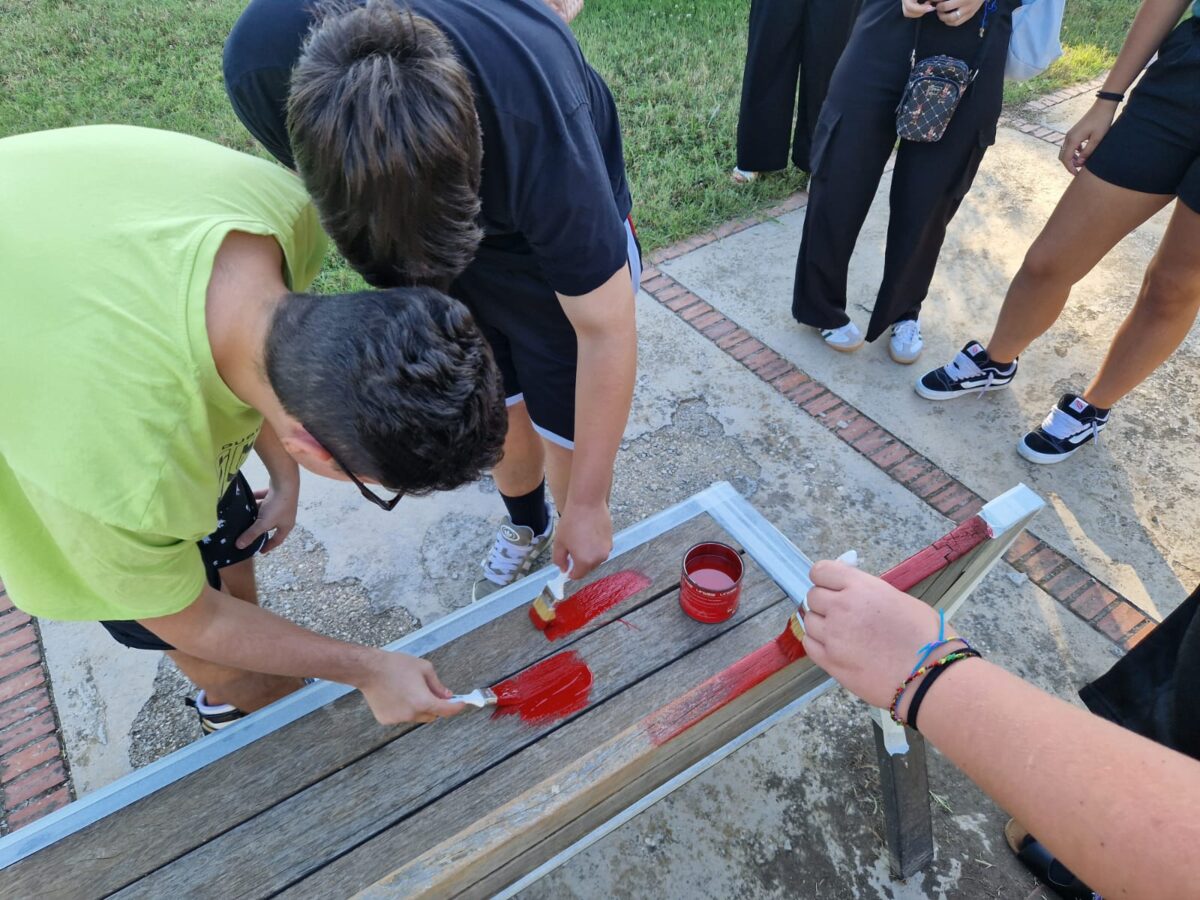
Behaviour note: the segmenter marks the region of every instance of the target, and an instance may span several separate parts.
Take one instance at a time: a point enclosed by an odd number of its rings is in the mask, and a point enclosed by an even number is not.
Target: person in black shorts
[[[950,364],[925,374],[916,384],[917,393],[930,400],[945,400],[1007,386],[1016,375],[1018,355],[1057,321],[1072,288],[1125,236],[1178,197],[1178,201],[1157,251],[1146,272],[1135,305],[1119,329],[1097,374],[1081,394],[1065,393],[1040,426],[1024,435],[1016,449],[1029,461],[1045,464],[1060,462],[1094,439],[1108,424],[1110,410],[1170,356],[1188,333],[1200,308],[1200,18],[1200,0],[1145,0],[1094,105],[1066,135],[1059,158],[1074,177],[1010,286],[990,342],[969,342]],[[1126,91],[1156,52],[1158,56],[1131,94],[1123,114],[1112,122]],[[1180,24],[1179,19],[1190,5],[1194,14]]]
[[[503,373],[510,423],[503,458],[492,473],[508,510],[473,588],[478,599],[528,573],[554,543],[554,562],[578,579],[608,557],[613,540],[608,502],[613,466],[630,408],[636,365],[635,287],[641,276],[617,114],[609,88],[585,60],[571,31],[542,0],[481,3],[471,0],[370,0],[326,6],[302,0],[252,0],[225,45],[224,71],[228,93],[238,117],[275,157],[301,174],[332,238],[350,263],[376,286],[416,283],[436,284],[470,307]],[[558,525],[545,493],[547,477],[561,516]]]

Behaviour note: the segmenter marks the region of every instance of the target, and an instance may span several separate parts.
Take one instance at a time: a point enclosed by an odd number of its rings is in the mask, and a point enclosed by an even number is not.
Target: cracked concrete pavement
[[[1200,567],[1196,509],[1184,499],[1200,485],[1192,442],[1194,412],[1177,398],[1196,394],[1198,339],[1192,334],[1173,360],[1119,409],[1102,445],[1059,467],[1038,469],[1017,458],[1012,446],[1062,392],[1087,380],[1134,295],[1165,220],[1159,216],[1125,242],[1078,288],[1061,323],[1022,359],[1022,375],[1011,391],[947,406],[921,402],[909,386],[925,367],[945,362],[970,337],[985,338],[1011,276],[1066,183],[1051,146],[1003,128],[953,226],[922,322],[929,351],[916,368],[896,367],[881,342],[849,357],[831,353],[791,320],[787,307],[803,209],[694,251],[661,268],[985,497],[1024,480],[1051,504],[1033,526],[1042,537],[1159,617],[1174,607],[1195,584]],[[835,690],[594,845],[524,893],[528,897],[620,897],[1025,898],[1035,883],[1010,857],[1000,832],[1006,816],[937,754],[929,754],[938,857],[926,871],[902,884],[889,876],[868,721],[862,704]],[[949,529],[945,519],[644,294],[639,299],[641,363],[634,408],[616,469],[613,521],[621,529],[719,480],[728,480],[813,559],[856,548],[864,568],[879,572]],[[352,486],[304,478],[298,531],[259,566],[263,604],[318,630],[372,644],[383,644],[468,602],[476,570],[502,509],[488,480],[442,496],[406,500],[389,516],[362,502]],[[166,659],[117,647],[95,624],[44,623],[42,633],[77,790],[81,795],[200,736],[194,720],[182,706],[186,685]],[[992,658],[1066,699],[1117,659],[1116,648],[1003,563],[966,604],[957,622]],[[852,267],[853,316],[863,322],[880,275],[888,182],[885,177]],[[250,482],[263,483],[262,471],[252,464]]]

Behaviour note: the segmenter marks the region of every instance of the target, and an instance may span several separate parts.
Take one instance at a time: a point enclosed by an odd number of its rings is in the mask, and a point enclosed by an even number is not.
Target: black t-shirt
[[[542,0],[405,0],[412,11],[439,26],[454,46],[472,81],[482,133],[483,153],[481,224],[486,234],[473,266],[537,267],[545,281],[558,293],[580,296],[607,281],[627,260],[627,239],[623,223],[632,205],[625,174],[619,122],[612,95],[601,77],[587,64],[572,33]],[[312,0],[253,0],[236,24],[224,47],[225,84],[235,111],[252,134],[281,162],[294,169],[286,126],[286,104],[290,74],[313,21]]]

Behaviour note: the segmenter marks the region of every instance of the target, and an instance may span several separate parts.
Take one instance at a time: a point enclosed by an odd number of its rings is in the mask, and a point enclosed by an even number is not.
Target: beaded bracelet
[[[904,694],[911,683],[933,669],[944,667],[964,659],[983,656],[968,645],[966,649],[952,652],[931,663],[922,666],[915,671],[899,686],[889,707],[889,712],[893,721],[902,726],[908,724],[900,719],[897,712],[898,706]]]

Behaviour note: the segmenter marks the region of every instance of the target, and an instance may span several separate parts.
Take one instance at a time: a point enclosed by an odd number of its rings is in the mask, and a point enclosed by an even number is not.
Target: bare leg
[[[508,407],[508,428],[501,461],[492,469],[492,476],[500,492],[508,497],[518,497],[535,490],[545,476],[545,461],[542,439],[534,429],[523,401]]]
[[[303,679],[257,673],[228,667],[209,662],[178,650],[172,650],[167,653],[189,680],[204,692],[209,703],[215,705],[228,703],[246,712],[254,711],[302,687]],[[251,603],[258,603],[253,558],[221,569],[222,589],[233,596]]]
[[[1191,328],[1200,309],[1200,215],[1179,202],[1163,239],[1146,272],[1136,303],[1120,327],[1099,371],[1085,392],[1083,398],[1099,408],[1111,408],[1143,381],[1174,352]]]
[[[1072,287],[1081,279],[1125,236],[1170,202],[1173,196],[1142,193],[1114,186],[1091,174],[1085,168],[1069,185],[1042,231],[1029,250],[1022,266],[1010,285],[987,351],[993,361],[1003,364],[1012,362],[1036,339],[1052,326],[1062,312]]]
[[[573,451],[548,441],[544,441],[544,448],[546,463],[546,470],[548,483],[557,508],[561,511],[567,503],[573,457]]]

